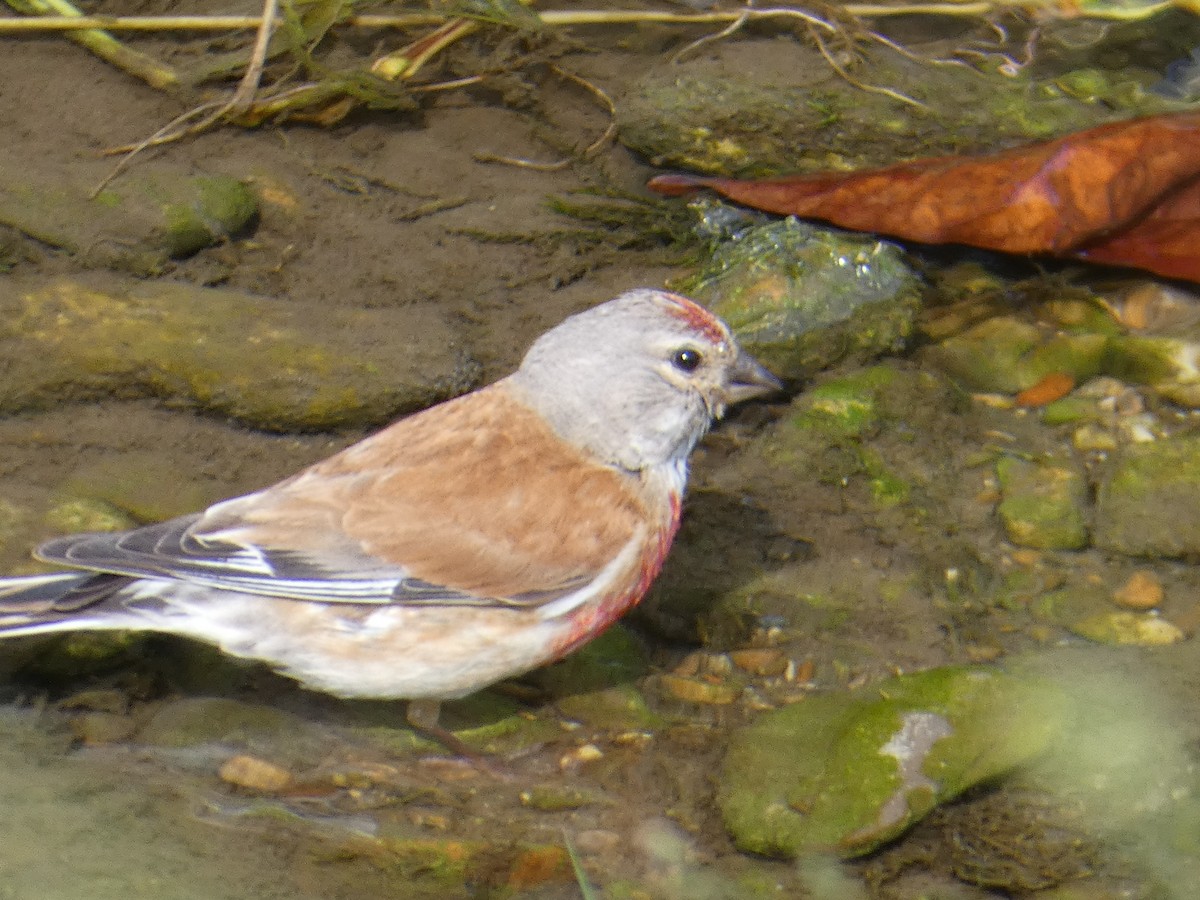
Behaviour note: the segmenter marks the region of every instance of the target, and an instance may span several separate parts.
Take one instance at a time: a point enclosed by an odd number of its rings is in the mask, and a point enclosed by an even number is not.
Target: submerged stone
[[[902,348],[913,331],[920,300],[918,281],[896,245],[811,226],[791,217],[771,224],[751,227],[717,245],[709,262],[682,289],[710,307],[729,324],[744,347],[782,378],[800,379],[844,360],[861,362]]]
[[[273,707],[218,697],[191,697],[165,703],[139,732],[137,739],[139,743],[162,748],[183,748],[214,744],[254,749],[268,754],[286,747],[293,747],[303,738],[312,742],[318,729],[298,716]]]
[[[883,365],[878,365],[815,385],[798,399],[795,405],[799,407],[799,414],[785,419],[790,427],[802,430],[811,430],[830,438],[846,438],[859,437],[879,426],[882,415],[882,394],[889,389],[900,376],[897,371]]]
[[[348,309],[279,301],[235,291],[164,282],[125,281],[109,277],[88,280],[7,278],[0,285],[0,342],[7,363],[0,391],[0,413],[11,413],[99,397],[157,397],[175,405],[194,407],[267,430],[315,430],[376,424],[461,393],[473,385],[479,370],[444,313],[424,305],[392,309]]]
[[[1200,553],[1200,436],[1176,436],[1168,439],[1127,446],[1110,459],[1100,481],[1096,506],[1094,542],[1101,549],[1132,555],[1178,557]]]
[[[66,497],[58,501],[48,509],[44,517],[45,524],[57,532],[67,534],[83,532],[101,532],[126,530],[136,526],[137,520],[129,515],[126,508],[100,499],[89,497]]]
[[[661,167],[674,167],[714,174],[758,177],[837,168],[845,169],[887,165],[900,159],[990,151],[1031,140],[1048,138],[1131,115],[1179,107],[1142,90],[1136,80],[1122,73],[1093,71],[1091,79],[1076,75],[1070,90],[1064,88],[1052,67],[1023,67],[1019,73],[1004,74],[998,66],[965,67],[931,66],[920,59],[883,50],[876,53],[863,44],[857,76],[873,84],[897,89],[923,106],[919,112],[897,95],[863,89],[862,85],[833,71],[814,51],[809,61],[764,75],[761,65],[749,68],[731,65],[729,59],[695,57],[648,72],[623,98],[617,109],[618,140]]]
[[[1016,545],[1038,549],[1077,550],[1087,546],[1088,532],[1086,518],[1088,491],[1083,472],[1069,463],[1033,462],[1005,455],[996,464],[1002,496],[997,510],[1009,540]]]
[[[1072,376],[1077,383],[1085,381],[1104,371],[1109,338],[1102,334],[1062,334],[1047,338],[1039,327],[1014,317],[997,315],[922,351],[926,360],[973,390],[989,392],[1017,393],[1035,385],[1049,375],[1061,373]]]
[[[1104,589],[1094,584],[1084,583],[1066,586],[1039,596],[1032,607],[1033,612],[1040,618],[1054,623],[1079,636],[1097,643],[1118,646],[1163,646],[1179,642],[1186,636],[1177,625],[1148,611],[1122,610],[1114,609],[1112,598]]]
[[[1071,624],[1071,630],[1083,637],[1101,643],[1113,645],[1144,646],[1163,646],[1180,642],[1185,636],[1183,631],[1176,625],[1153,614],[1126,610],[1104,611]]]
[[[32,180],[23,172],[18,180],[0,181],[0,222],[45,243],[71,251],[86,265],[116,268],[144,275],[159,272],[170,258],[184,257],[243,232],[257,217],[259,204],[246,184],[227,176],[198,176],[164,173],[127,175],[92,198],[84,187]]]
[[[771,856],[792,857],[811,851],[831,851],[848,857],[867,853],[903,832],[937,805],[954,798],[973,785],[999,776],[1044,751],[1062,727],[1061,695],[1044,682],[982,667],[946,667],[891,679],[857,693],[828,694],[764,714],[734,737],[723,764],[718,799],[726,825],[740,849]]]
[[[1143,384],[1153,389],[1159,395],[1177,404],[1192,408],[1200,407],[1200,343],[1186,338],[1163,335],[1124,335],[1111,340],[1107,369],[1109,373],[1128,382]]]

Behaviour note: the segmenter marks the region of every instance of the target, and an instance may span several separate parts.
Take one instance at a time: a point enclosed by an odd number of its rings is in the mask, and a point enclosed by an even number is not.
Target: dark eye
[[[696,350],[689,348],[684,348],[676,351],[672,358],[672,364],[678,369],[685,372],[693,372],[699,367],[702,361],[702,355]]]

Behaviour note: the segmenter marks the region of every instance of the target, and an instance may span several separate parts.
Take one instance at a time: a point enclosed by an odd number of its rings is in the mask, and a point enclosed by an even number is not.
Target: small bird
[[[438,721],[439,704],[560,658],[596,636],[643,597],[664,561],[679,524],[689,453],[728,405],[779,389],[780,381],[740,350],[726,325],[692,300],[664,291],[639,288],[567,319],[536,340],[515,373],[481,389],[416,413],[267,489],[214,504],[203,512],[123,532],[78,534],[55,539],[38,548],[36,557],[74,570],[0,580],[0,637],[86,629],[120,629],[171,633],[214,644],[230,655],[259,660],[308,687],[346,698],[407,699],[409,724],[456,752],[470,754]]]

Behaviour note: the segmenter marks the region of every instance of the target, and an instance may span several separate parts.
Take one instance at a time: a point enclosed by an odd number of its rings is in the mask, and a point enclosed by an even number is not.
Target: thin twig
[[[612,139],[616,132],[616,107],[610,96],[597,85],[578,75],[551,64],[549,68],[561,77],[578,85],[592,94],[600,103],[607,112],[609,120],[607,127],[602,134],[582,151],[582,157],[586,159],[597,152]]]
[[[487,76],[479,75],[473,75],[441,82],[413,85],[407,89],[412,93],[423,93],[457,89],[479,83],[485,80]]]
[[[223,106],[223,101],[212,101],[189,110],[172,120],[148,137],[134,144],[116,148],[108,152],[113,154],[120,153],[124,154],[115,166],[93,190],[89,196],[92,200],[101,193],[108,184],[124,171],[134,156],[151,147],[176,140],[188,130],[181,127],[198,116],[213,110],[218,110],[216,115],[204,119],[197,127],[202,128],[212,123],[219,114],[219,109]]]
[[[672,56],[670,62],[676,65],[687,54],[705,45],[719,41],[731,36],[743,27],[749,20],[749,16],[744,12],[739,17],[718,32],[706,35],[693,41],[685,46]]]
[[[95,197],[115,178],[128,167],[133,158],[149,147],[177,140],[188,134],[198,133],[210,127],[226,115],[239,115],[251,108],[258,90],[270,40],[276,28],[279,0],[265,0],[254,47],[245,73],[236,90],[227,100],[206,103],[184,113],[147,138],[131,147],[93,191],[91,196]],[[192,118],[205,114],[197,123],[186,125]]]

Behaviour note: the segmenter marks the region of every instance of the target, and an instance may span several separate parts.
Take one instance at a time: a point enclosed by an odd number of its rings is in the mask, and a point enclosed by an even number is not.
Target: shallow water
[[[26,707],[4,707],[0,709],[0,896],[8,900],[54,900],[86,897],[90,900],[175,900],[255,898],[313,898],[329,895],[309,892],[295,880],[285,858],[267,843],[249,844],[239,832],[203,822],[196,817],[197,804],[207,787],[179,772],[170,774],[139,761],[137,750],[68,752],[69,738],[59,717],[39,714]]]
[[[273,898],[579,897],[567,843],[610,898],[997,898],[1000,886],[962,878],[946,842],[992,810],[985,790],[866,862],[776,862],[736,851],[715,809],[714,786],[730,731],[770,707],[871,684],[898,671],[1017,657],[1065,642],[1074,649],[1041,662],[1077,699],[1079,755],[1062,757],[1061,793],[1004,783],[990,799],[1029,790],[1067,807],[1094,788],[1083,831],[1122,850],[1134,874],[1106,872],[1105,896],[1143,896],[1150,871],[1182,900],[1193,877],[1190,823],[1155,813],[1185,809],[1195,784],[1199,668],[1192,639],[1175,648],[1098,649],[1030,617],[1034,597],[1071,578],[1115,588],[1134,564],[1095,552],[1015,556],[996,522],[990,462],[998,445],[1035,458],[1070,446],[1030,415],[984,408],[909,360],[896,362],[898,395],[865,437],[835,438],[795,459],[774,426],[800,414],[784,400],[735,413],[698,452],[687,521],[663,581],[677,595],[691,587],[702,626],[671,609],[652,608],[617,659],[564,677],[563,667],[450,708],[450,722],[505,763],[510,778],[479,772],[410,739],[399,704],[341,704],[178,642],[79,656],[75,671],[29,669],[28,648],[0,645],[0,672],[23,666],[21,689],[42,702],[92,688],[118,692],[129,707],[80,726],[89,710],[0,706],[0,900],[269,900]],[[491,90],[435,96],[420,115],[366,114],[336,128],[220,129],[142,158],[147,168],[251,177],[266,199],[256,233],[170,265],[166,278],[347,309],[427,307],[447,319],[489,380],[510,370],[532,338],[570,313],[636,285],[659,285],[684,273],[659,253],[555,242],[550,233],[579,223],[548,214],[544,198],[600,184],[639,193],[652,167],[619,146],[560,171],[479,163],[477,152],[548,160],[564,141],[581,147],[608,125],[603,109],[572,85],[548,76],[506,107]],[[128,395],[125,388],[0,418],[0,571],[26,570],[30,548],[68,525],[47,516],[67,496],[134,518],[166,518],[270,483],[358,438],[374,421],[335,433],[269,434],[204,410],[179,396]],[[50,38],[0,42],[0,134],[0,168],[95,184],[112,165],[94,150],[138,140],[182,111],[179,101],[139,85],[75,47]],[[826,60],[804,41],[754,32],[705,47],[676,68],[665,60],[704,31],[651,27],[587,33],[597,50],[569,61],[619,99],[644,70],[747,73],[828,80]],[[89,277],[75,257],[0,233],[0,275]],[[239,753],[287,770],[289,788],[257,791],[220,780],[220,766]],[[1161,564],[1171,616],[1194,615],[1200,578],[1186,561]],[[724,650],[772,650],[792,677],[737,669]],[[164,55],[202,55],[212,41],[143,38]],[[105,11],[178,11],[171,1],[113,2]],[[900,37],[918,45],[934,27],[914,19]],[[361,34],[335,52],[364,54]]]

